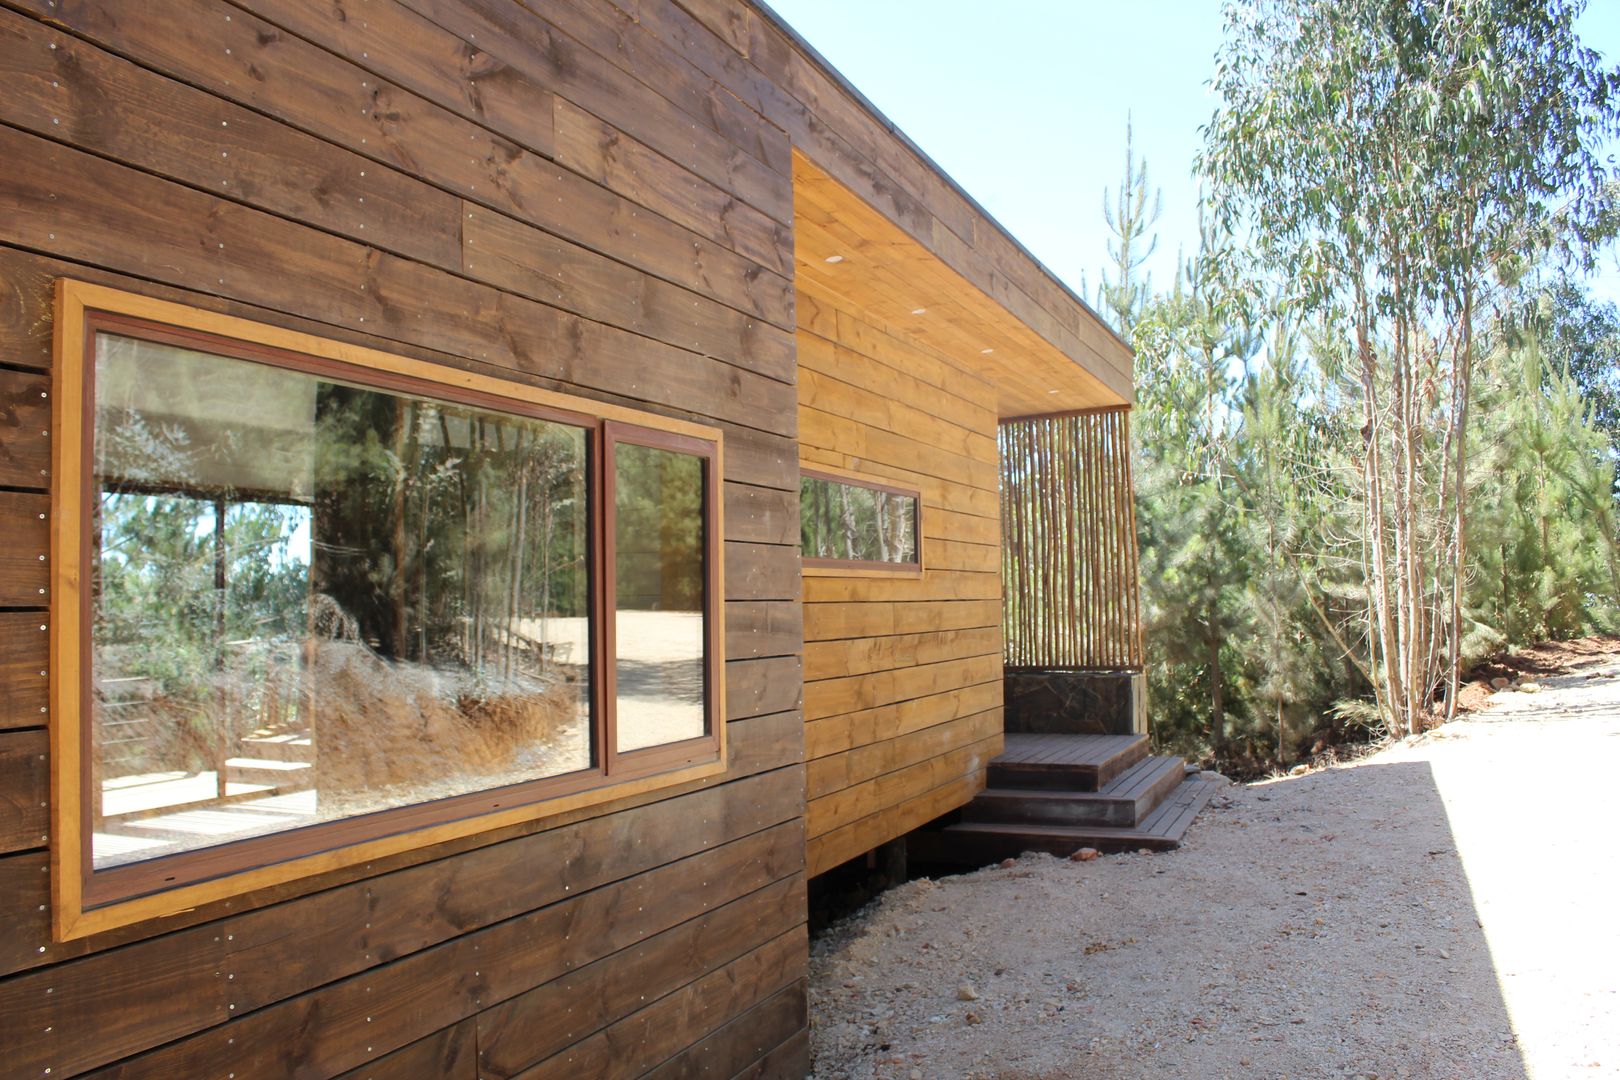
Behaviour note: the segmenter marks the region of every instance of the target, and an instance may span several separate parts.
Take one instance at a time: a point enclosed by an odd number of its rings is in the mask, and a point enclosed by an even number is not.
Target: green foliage
[[[1596,148],[1620,123],[1620,76],[1578,43],[1572,24],[1582,5],[1568,0],[1259,0],[1227,9],[1227,40],[1212,81],[1221,103],[1208,127],[1201,164],[1223,230],[1244,229],[1261,271],[1284,307],[1346,343],[1360,395],[1361,450],[1350,463],[1360,472],[1370,653],[1365,668],[1374,678],[1379,707],[1400,730],[1417,731],[1436,710],[1452,711],[1466,622],[1471,384],[1478,336],[1511,302],[1511,290],[1532,263],[1559,255],[1584,264],[1615,224],[1614,190]]]
[[[1481,445],[1472,480],[1475,521],[1470,544],[1471,580],[1468,615],[1473,625],[1465,650],[1473,660],[1505,645],[1568,637],[1615,627],[1614,605],[1620,591],[1611,446],[1573,376],[1544,350],[1534,335],[1503,333],[1497,346],[1486,356],[1478,391]]]
[[[1104,192],[1103,213],[1108,227],[1115,237],[1108,244],[1109,255],[1116,268],[1113,278],[1105,269],[1098,291],[1098,307],[1112,316],[1115,327],[1123,334],[1129,334],[1151,295],[1150,283],[1139,271],[1157,247],[1157,237],[1151,232],[1161,213],[1162,194],[1155,188],[1150,200],[1146,162],[1136,158],[1132,125],[1128,117],[1123,179],[1116,199],[1111,203],[1108,193]]]
[[[1138,517],[1152,724],[1162,742],[1244,774],[1284,765],[1377,727],[1411,728],[1455,699],[1447,679],[1482,652],[1614,627],[1620,588],[1614,433],[1620,420],[1620,318],[1562,275],[1585,264],[1616,224],[1614,188],[1595,150],[1615,130],[1620,79],[1573,35],[1579,3],[1494,0],[1258,0],[1228,6],[1228,39],[1212,82],[1221,99],[1199,166],[1211,188],[1198,250],[1167,292],[1144,299],[1128,323],[1137,354]],[[1145,191],[1146,169],[1129,151],[1122,191]],[[1115,244],[1113,281],[1129,280],[1128,245]],[[1543,270],[1556,274],[1553,288],[1527,286]]]

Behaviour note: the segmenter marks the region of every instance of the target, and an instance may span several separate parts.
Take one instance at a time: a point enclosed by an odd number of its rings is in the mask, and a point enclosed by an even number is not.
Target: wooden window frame
[[[53,388],[50,686],[52,924],[56,941],[78,938],[368,861],[720,774],[726,770],[723,571],[723,435],[719,429],[70,279],[56,281]],[[94,871],[85,798],[91,793],[90,670],[91,581],[94,417],[93,372],[96,335],[118,333],[382,389],[584,428],[586,433],[591,615],[591,765],[585,770],[322,822]],[[612,668],[612,446],[627,441],[695,455],[703,460],[705,681],[706,732],[699,738],[619,754],[616,750]]]
[[[802,571],[805,576],[866,577],[879,578],[920,578],[924,572],[923,547],[924,505],[920,490],[897,485],[869,475],[823,466],[801,467],[800,476],[909,497],[915,501],[916,559],[905,563],[870,560],[801,556]]]

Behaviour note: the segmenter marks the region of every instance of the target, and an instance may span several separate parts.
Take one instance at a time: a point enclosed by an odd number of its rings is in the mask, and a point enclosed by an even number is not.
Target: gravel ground
[[[1228,789],[1201,815],[1176,853],[1111,855],[1085,863],[1028,854],[1009,866],[899,887],[822,935],[811,950],[812,1028],[817,1077],[1121,1078],[1126,1077],[1620,1077],[1620,923],[1614,906],[1620,872],[1610,788],[1620,759],[1620,662],[1612,656],[1529,689],[1499,692],[1482,712],[1354,762],[1296,777]]]

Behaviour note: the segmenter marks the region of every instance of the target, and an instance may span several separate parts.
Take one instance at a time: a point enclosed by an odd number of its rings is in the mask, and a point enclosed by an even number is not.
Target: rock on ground
[[[1504,690],[1482,712],[1348,765],[1228,790],[1200,816],[1179,852],[1073,861],[1036,854],[967,875],[907,883],[819,937],[811,952],[811,1007],[816,1076],[828,1078],[1286,1077],[1475,1078],[1620,1077],[1620,868],[1609,792],[1620,769],[1620,664],[1611,659],[1571,674],[1543,679],[1538,693]]]

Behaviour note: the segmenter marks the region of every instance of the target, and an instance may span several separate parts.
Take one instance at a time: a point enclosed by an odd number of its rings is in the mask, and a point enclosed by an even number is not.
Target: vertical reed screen
[[[1008,667],[1111,669],[1142,668],[1136,536],[1132,484],[1128,409],[1119,408],[1052,417],[1006,421],[999,428],[1003,546],[1005,658]]]

